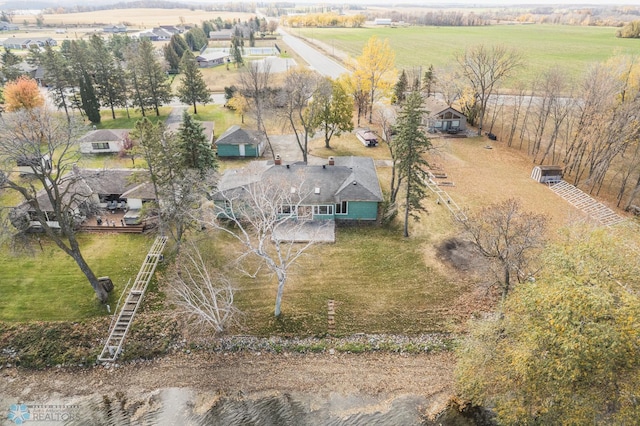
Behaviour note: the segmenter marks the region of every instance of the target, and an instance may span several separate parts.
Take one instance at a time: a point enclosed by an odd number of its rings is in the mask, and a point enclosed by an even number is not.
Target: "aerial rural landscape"
[[[640,6],[569,4],[419,5],[280,3],[137,2],[87,5],[69,1],[54,4],[5,2],[0,6],[0,76],[0,424],[441,425],[637,425],[640,412]]]

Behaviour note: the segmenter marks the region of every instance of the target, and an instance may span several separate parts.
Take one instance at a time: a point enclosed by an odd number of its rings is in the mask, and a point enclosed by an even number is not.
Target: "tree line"
[[[127,36],[115,35],[107,41],[95,34],[88,40],[65,40],[57,50],[47,45],[43,50],[31,48],[26,59],[30,64],[43,67],[43,81],[55,105],[70,119],[73,111],[78,111],[93,123],[100,123],[100,108],[108,109],[115,120],[115,109],[125,109],[129,115],[129,108],[136,108],[145,116],[151,113],[160,114],[159,108],[173,97],[167,72],[168,66],[157,53],[152,43],[147,39],[134,39]],[[176,69],[190,77],[182,79],[178,91],[178,97],[184,102],[192,105],[196,113],[196,103],[210,103],[210,93],[205,84],[195,58],[184,39],[180,36],[172,39],[170,46],[177,40],[176,46],[181,47],[179,60],[174,49],[165,49],[165,54],[172,59],[177,59]],[[10,82],[22,74],[17,56],[6,49],[3,55],[3,72]]]

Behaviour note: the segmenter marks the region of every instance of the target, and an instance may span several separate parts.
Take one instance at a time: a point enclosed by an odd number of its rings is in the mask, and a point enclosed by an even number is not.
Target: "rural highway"
[[[300,39],[289,34],[283,30],[279,29],[284,43],[285,43],[307,62],[311,68],[323,75],[335,79],[345,73],[349,73],[349,70],[333,60],[329,58],[321,52]]]

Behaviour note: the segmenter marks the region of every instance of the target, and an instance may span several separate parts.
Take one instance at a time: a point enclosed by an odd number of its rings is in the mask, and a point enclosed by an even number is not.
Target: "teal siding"
[[[363,202],[349,201],[347,210],[348,214],[344,215],[336,214],[334,219],[341,220],[376,220],[378,211],[378,202]]]
[[[217,153],[218,157],[240,157],[240,153],[239,146],[234,144],[221,144],[217,146]],[[257,149],[258,151],[257,145],[245,145],[245,153],[244,157],[258,157]]]
[[[321,215],[319,214],[315,214],[313,217],[314,220],[331,220],[335,219],[335,216],[332,214]]]
[[[245,157],[257,157],[257,146],[255,145],[245,145]]]
[[[226,145],[222,144],[224,145],[217,145],[217,155],[220,157],[238,157],[239,155],[239,149],[237,145]]]

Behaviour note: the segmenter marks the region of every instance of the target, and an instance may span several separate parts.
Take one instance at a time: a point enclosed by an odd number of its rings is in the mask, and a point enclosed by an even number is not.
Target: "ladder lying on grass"
[[[442,204],[446,206],[453,215],[456,220],[463,222],[467,220],[467,216],[449,195],[446,191],[442,190],[436,181],[434,180],[435,176],[431,172],[427,171],[426,176],[423,180],[425,184],[438,198],[436,201],[438,204]]]
[[[98,361],[105,362],[111,362],[115,361],[122,351],[122,346],[135,314],[142,300],[144,293],[160,259],[167,240],[167,236],[159,236],[155,240],[146,257],[133,284],[129,290],[124,303],[115,323],[111,327],[110,334],[101,353],[98,357]]]
[[[581,190],[563,180],[548,184],[550,189],[574,206],[598,221],[603,225],[608,226],[614,225],[625,220],[610,208],[594,199]]]

